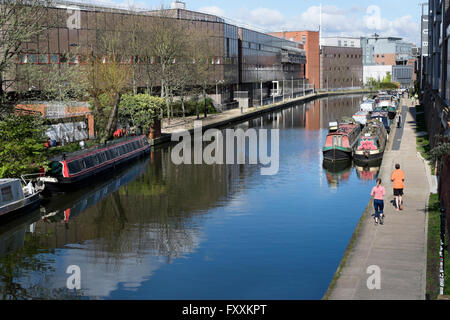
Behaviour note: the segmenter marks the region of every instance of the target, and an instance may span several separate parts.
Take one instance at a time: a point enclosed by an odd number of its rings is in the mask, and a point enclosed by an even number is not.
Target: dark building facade
[[[304,79],[305,52],[299,48],[299,43],[282,39],[226,23],[223,19],[215,16],[187,10],[183,8],[164,10],[164,16],[185,27],[207,34],[214,47],[214,54],[211,58],[211,98],[220,97],[219,103],[225,103],[233,100],[235,91],[248,91],[251,97],[254,88],[259,87],[263,82],[263,91],[271,92],[272,81],[288,79]],[[131,43],[136,31],[135,25],[150,25],[154,19],[160,19],[163,11],[146,11],[128,10],[70,2],[61,1],[48,8],[48,18],[57,22],[53,26],[31,41],[23,45],[17,64],[16,71],[23,64],[35,64],[45,68],[67,62],[73,65],[85,65],[90,55],[102,56],[101,44],[103,38],[116,32],[120,32],[120,40],[125,48]],[[149,84],[145,77],[145,65],[158,63],[157,57],[141,57],[129,52],[122,56],[122,62],[132,64],[138,74],[136,86],[141,89],[148,88]],[[138,38],[145,42],[145,34]],[[12,81],[18,72],[10,75]]]
[[[423,52],[423,63],[421,67],[422,74],[421,81],[421,102],[424,106],[425,112],[425,118],[427,126],[431,149],[444,140],[449,141],[450,133],[450,60],[449,56],[450,48],[450,9],[449,0],[428,0],[428,7],[428,24],[428,41],[422,44],[423,49],[428,49],[428,52]],[[442,206],[447,208],[447,229],[450,225],[450,216],[448,208],[450,207],[450,180],[448,179],[450,175],[450,156],[446,155],[439,161],[437,170],[438,180],[438,190]]]
[[[362,49],[360,48],[329,46],[321,46],[320,63],[320,87],[323,89],[328,89],[357,87],[361,87],[363,83]]]

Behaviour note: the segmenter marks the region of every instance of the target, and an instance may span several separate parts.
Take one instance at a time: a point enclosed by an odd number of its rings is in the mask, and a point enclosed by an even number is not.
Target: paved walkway
[[[341,270],[341,274],[330,294],[329,299],[362,300],[374,300],[378,299],[389,300],[418,300],[425,299],[426,281],[426,269],[427,221],[425,211],[429,194],[429,187],[424,164],[416,150],[416,143],[415,122],[411,112],[415,112],[415,108],[409,108],[404,127],[399,150],[392,150],[393,139],[396,135],[396,128],[391,134],[388,148],[385,153],[380,172],[380,177],[387,192],[385,200],[385,225],[374,225],[373,215],[374,211],[372,206],[364,213],[365,217],[355,243],[349,253],[347,261]],[[406,175],[405,185],[404,210],[397,213],[391,202],[393,198],[392,184],[390,177],[396,163],[400,164]],[[381,273],[381,289],[368,290],[367,281],[373,273],[367,274],[368,266],[379,266]],[[411,106],[411,100],[402,100],[401,106]]]

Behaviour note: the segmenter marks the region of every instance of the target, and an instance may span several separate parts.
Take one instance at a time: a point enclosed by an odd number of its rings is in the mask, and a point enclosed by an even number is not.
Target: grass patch
[[[428,228],[427,251],[427,271],[426,292],[432,300],[438,299],[439,291],[439,275],[440,259],[439,255],[440,243],[440,202],[437,194],[431,194],[429,199],[428,212]],[[444,295],[450,295],[450,261],[448,251],[448,239],[445,240],[445,259],[444,263],[445,269],[445,274]]]

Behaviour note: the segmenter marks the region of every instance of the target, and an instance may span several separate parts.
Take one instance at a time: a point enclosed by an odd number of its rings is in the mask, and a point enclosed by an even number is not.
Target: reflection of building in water
[[[308,130],[318,130],[321,128],[320,123],[320,115],[321,117],[320,110],[320,100],[314,100],[314,101],[308,104],[308,108],[306,111],[305,129]]]
[[[353,95],[349,96],[338,96],[320,99],[321,116],[322,114],[321,124],[322,128],[328,128],[329,122],[340,121],[344,117],[350,117],[359,110],[359,108],[362,98],[360,95]]]

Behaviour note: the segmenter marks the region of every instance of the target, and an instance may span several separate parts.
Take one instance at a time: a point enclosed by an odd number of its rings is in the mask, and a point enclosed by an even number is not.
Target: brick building
[[[320,59],[320,86],[322,89],[333,88],[340,88],[361,87],[363,83],[362,49],[353,47],[323,46],[322,45]]]
[[[306,77],[311,85],[312,83],[316,89],[320,87],[320,60],[319,31],[287,31],[285,32],[274,32],[269,34],[275,36],[282,38],[292,41],[296,41],[301,43],[303,47],[306,52]]]

